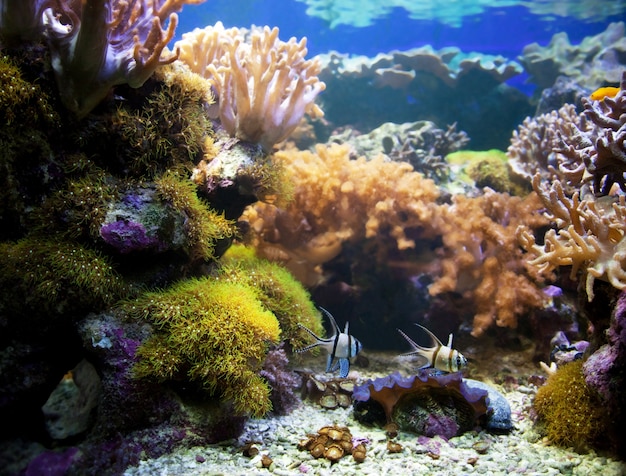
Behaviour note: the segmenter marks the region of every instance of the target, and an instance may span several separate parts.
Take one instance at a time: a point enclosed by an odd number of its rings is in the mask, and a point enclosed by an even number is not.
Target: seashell
[[[324,456],[325,448],[324,444],[317,442],[310,450],[310,454],[315,458],[319,458],[323,456]]]
[[[396,442],[389,440],[387,442],[387,451],[390,453],[398,453],[403,451],[403,449],[402,445]]]
[[[273,461],[269,456],[264,454],[261,458],[261,464],[263,468],[268,468],[272,465]]]
[[[352,451],[352,455],[354,460],[358,463],[362,463],[365,459],[366,455],[366,450],[365,445],[361,443],[361,444],[357,445]]]
[[[343,432],[340,430],[336,428],[332,428],[328,430],[327,434],[329,438],[335,441],[339,441],[341,440],[343,436]]]
[[[316,441],[317,443],[321,443],[325,445],[331,441],[328,435],[327,434],[317,435]]]
[[[398,433],[398,426],[396,423],[392,422],[387,424],[383,427],[383,429],[386,433],[387,437],[392,439],[396,437]]]
[[[340,445],[335,444],[331,444],[331,445],[327,447],[324,453],[324,457],[332,462],[338,461],[342,457],[343,457],[345,453],[343,449]]]
[[[489,442],[482,440],[484,441],[478,441],[473,444],[472,447],[478,454],[484,454],[488,451],[490,446]]]
[[[310,378],[312,379],[310,380],[318,391],[323,392],[325,392],[327,387],[326,383],[325,383],[314,378]]]
[[[343,391],[351,394],[353,392],[354,388],[354,381],[352,380],[343,380],[339,382],[339,388]]]
[[[323,407],[329,409],[333,409],[337,407],[338,405],[337,397],[333,394],[324,394],[319,400],[319,404]]]
[[[259,450],[257,446],[256,447],[253,443],[249,443],[245,445],[244,445],[241,450],[243,455],[247,457],[252,457],[256,456],[259,452]]]
[[[339,441],[339,445],[343,448],[346,453],[351,452],[352,452],[353,449],[353,445],[351,439],[349,440],[341,439],[343,440]]]
[[[335,397],[339,406],[343,408],[347,408],[351,406],[352,402],[351,396],[346,394],[341,393],[337,393]]]
[[[298,444],[297,446],[299,450],[303,450],[305,449],[310,450],[312,446],[316,443],[316,435],[313,435],[309,434],[306,439],[301,440]]]

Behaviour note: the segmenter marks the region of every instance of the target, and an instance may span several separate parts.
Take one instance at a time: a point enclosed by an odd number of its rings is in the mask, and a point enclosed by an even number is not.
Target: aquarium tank
[[[555,474],[626,475],[626,245],[626,1],[421,0],[0,0],[0,476],[112,475]]]

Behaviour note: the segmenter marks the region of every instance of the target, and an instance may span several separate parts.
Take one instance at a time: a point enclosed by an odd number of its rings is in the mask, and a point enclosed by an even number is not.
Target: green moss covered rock
[[[183,281],[164,290],[147,292],[122,306],[129,316],[152,323],[156,329],[154,335],[139,347],[134,373],[136,378],[148,378],[163,382],[187,381],[223,400],[232,402],[237,413],[260,417],[271,410],[270,389],[265,381],[258,375],[270,344],[277,344],[281,339],[292,339],[299,343],[305,337],[300,335],[296,324],[300,321],[318,332],[322,332],[321,320],[307,293],[288,272],[278,266],[257,258],[249,252],[237,247],[233,253],[217,271],[215,275]]]

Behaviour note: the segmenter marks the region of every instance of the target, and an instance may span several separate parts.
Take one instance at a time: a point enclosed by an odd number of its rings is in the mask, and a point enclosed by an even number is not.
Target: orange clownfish
[[[590,99],[599,101],[607,97],[614,98],[621,89],[617,87],[601,87],[590,94]]]

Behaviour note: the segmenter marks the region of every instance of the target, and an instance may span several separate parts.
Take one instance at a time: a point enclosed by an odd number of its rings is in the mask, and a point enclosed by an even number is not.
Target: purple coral
[[[121,220],[106,224],[101,227],[100,234],[104,241],[115,248],[122,253],[128,253],[134,251],[150,249],[160,249],[163,245],[156,236],[149,236],[144,226],[140,223],[130,221]]]
[[[86,2],[63,0],[9,0],[4,2],[0,18],[0,35],[13,40],[46,38],[51,52],[52,62],[61,96],[66,107],[81,117],[90,112],[106,95],[114,85],[128,84],[132,87],[140,87],[159,65],[171,63],[179,56],[177,52],[161,59],[161,53],[173,37],[178,19],[174,12],[179,11],[185,3],[200,3],[205,0],[97,0]]]
[[[296,391],[302,385],[302,380],[300,376],[294,372],[288,369],[288,359],[282,344],[268,352],[262,369],[260,375],[267,380],[272,390],[270,399],[272,403],[274,413],[280,415],[288,414],[300,401]]]

